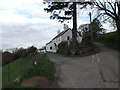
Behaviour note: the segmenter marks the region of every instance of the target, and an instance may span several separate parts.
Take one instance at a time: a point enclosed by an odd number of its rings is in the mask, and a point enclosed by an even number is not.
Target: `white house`
[[[58,44],[62,42],[63,41],[68,41],[68,43],[71,39],[72,41],[72,30],[67,26],[69,25],[64,24],[64,31],[60,32],[60,30],[58,30],[58,35],[52,39],[49,43],[46,44],[46,51],[49,52],[56,52],[58,48]],[[77,32],[77,37],[78,43],[81,43],[82,39],[82,37],[80,33],[81,32]]]

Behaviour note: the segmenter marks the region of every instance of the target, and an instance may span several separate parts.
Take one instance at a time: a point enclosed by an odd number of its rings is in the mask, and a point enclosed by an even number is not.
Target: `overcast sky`
[[[2,47],[0,47],[0,49],[4,49],[3,50],[12,48],[21,47],[28,47],[32,45],[37,46],[35,47],[40,48],[50,41],[51,39],[57,35],[57,33],[58,29],[62,31],[63,29],[63,24],[65,23],[60,23],[56,20],[51,20],[49,19],[50,13],[46,13],[44,10],[44,7],[46,7],[42,2],[42,0],[0,0],[0,32],[1,38],[0,36],[0,41],[2,41]],[[87,13],[83,12],[78,12],[78,26],[81,24],[89,23],[89,17]],[[71,21],[68,23],[69,27],[72,27],[72,21]]]

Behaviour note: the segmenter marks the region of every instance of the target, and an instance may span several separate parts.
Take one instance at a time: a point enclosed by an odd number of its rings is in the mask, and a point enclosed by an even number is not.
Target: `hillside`
[[[106,45],[107,46],[108,46],[117,50],[120,50],[119,42],[118,33],[116,32],[109,32],[111,33],[102,34],[98,35],[98,36],[95,40],[95,41],[100,42]]]

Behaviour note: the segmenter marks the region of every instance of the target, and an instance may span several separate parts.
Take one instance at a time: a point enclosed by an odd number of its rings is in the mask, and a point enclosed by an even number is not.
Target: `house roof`
[[[72,30],[70,28],[68,29],[63,31],[56,36],[48,43],[46,45],[50,43],[55,39],[61,36],[69,30]]]
[[[70,28],[68,29],[63,31],[56,36],[51,40],[53,40],[61,36],[69,30],[72,30]]]
[[[55,39],[61,36],[69,30],[73,31],[69,28],[68,29],[63,31],[56,36],[48,43],[46,45],[50,43]],[[78,36],[82,36],[80,32],[77,31],[77,33],[80,35]]]

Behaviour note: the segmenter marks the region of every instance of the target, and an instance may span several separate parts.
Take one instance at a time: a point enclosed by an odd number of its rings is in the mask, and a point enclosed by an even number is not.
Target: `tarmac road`
[[[96,43],[99,48],[100,48],[101,52],[94,55],[83,57],[64,57],[53,54],[47,54],[50,60],[54,62],[56,64],[58,80],[58,85],[59,83],[60,88],[118,88],[118,51],[111,49],[107,47],[102,44],[98,43]]]

